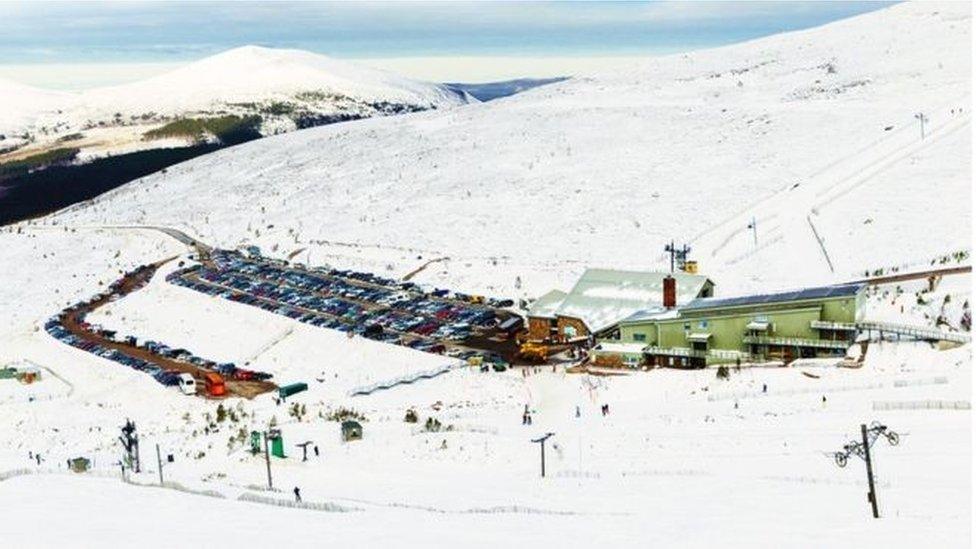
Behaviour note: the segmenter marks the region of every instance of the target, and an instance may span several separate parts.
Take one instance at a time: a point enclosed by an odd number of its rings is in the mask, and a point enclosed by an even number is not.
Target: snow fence
[[[889,384],[884,382],[875,382],[860,384],[816,386],[776,390],[767,390],[766,394],[759,389],[753,389],[738,391],[716,392],[710,393],[707,398],[708,401],[736,400],[760,397],[785,396],[790,396],[821,393],[819,394],[853,391],[875,390],[889,387],[900,388],[919,386],[948,384],[948,378],[941,377],[901,380],[895,380]]]
[[[327,512],[347,512],[362,511],[362,508],[348,507],[326,502],[303,502],[277,499],[272,497],[255,495],[255,494],[245,493],[236,498],[240,501],[270,505],[281,507],[303,509]]]
[[[872,408],[875,411],[916,410],[971,410],[971,401],[931,400],[913,400],[911,401],[874,401]]]

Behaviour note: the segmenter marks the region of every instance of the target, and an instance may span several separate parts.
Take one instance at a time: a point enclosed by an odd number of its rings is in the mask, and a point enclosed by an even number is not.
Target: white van
[[[196,382],[192,375],[188,373],[181,373],[179,376],[179,383],[178,385],[181,392],[186,395],[196,395]]]

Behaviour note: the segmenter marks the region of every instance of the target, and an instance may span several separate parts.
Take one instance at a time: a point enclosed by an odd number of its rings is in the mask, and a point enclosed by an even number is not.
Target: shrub
[[[339,422],[351,419],[361,421],[366,421],[365,415],[352,409],[348,409],[343,407],[330,411],[326,418],[329,421],[334,421]]]
[[[80,148],[58,148],[48,151],[36,154],[0,165],[0,179],[26,174],[33,170],[56,165],[62,165],[71,163],[77,156],[80,151]]]
[[[245,134],[255,133],[262,120],[260,116],[251,116],[243,117],[231,115],[211,118],[179,118],[168,123],[159,128],[143,133],[143,140],[159,139],[171,137],[183,137],[200,140],[208,133],[213,135],[223,142],[236,141],[239,136]]]
[[[729,379],[729,375],[730,375],[728,367],[724,365],[718,367],[716,374],[717,379],[721,379],[725,380]]]
[[[406,413],[404,418],[404,422],[409,423],[417,423],[419,419],[417,413],[413,409],[409,409]]]

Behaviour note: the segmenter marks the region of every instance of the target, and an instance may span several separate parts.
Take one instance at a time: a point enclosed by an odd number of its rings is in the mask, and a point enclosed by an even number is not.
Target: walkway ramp
[[[876,331],[880,333],[887,333],[896,334],[916,339],[928,341],[944,341],[964,344],[971,342],[971,335],[965,333],[944,331],[937,328],[931,327],[876,321],[863,321],[857,323],[857,327],[862,331]]]

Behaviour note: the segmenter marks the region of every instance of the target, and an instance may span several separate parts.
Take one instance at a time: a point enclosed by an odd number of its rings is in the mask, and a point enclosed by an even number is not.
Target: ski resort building
[[[624,319],[641,310],[656,309],[670,309],[698,298],[707,298],[714,294],[714,283],[704,276],[678,272],[674,273],[626,271],[599,269],[587,269],[569,293],[552,291],[539,298],[527,314],[529,323],[529,339],[571,341],[602,334],[615,327]]]
[[[857,335],[857,322],[862,320],[865,303],[865,284],[846,284],[759,295],[725,298],[698,298],[674,310],[658,309],[639,311],[619,322],[616,340],[600,341],[595,350],[596,356],[617,355],[627,365],[645,364],[652,366],[703,367],[709,364],[750,360],[777,359],[787,363],[795,359],[829,356],[843,356]]]

